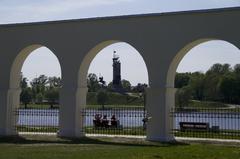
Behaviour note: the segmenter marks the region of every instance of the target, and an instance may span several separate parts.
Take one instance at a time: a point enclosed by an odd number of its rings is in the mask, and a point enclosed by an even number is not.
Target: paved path
[[[240,144],[240,140],[228,139],[219,139],[203,138],[195,138],[179,137],[175,137],[176,141],[191,142],[198,142],[215,143],[231,143]],[[116,138],[114,137],[123,138],[130,138],[135,139],[133,138],[140,139],[145,139],[146,137],[147,136],[142,136],[126,135],[115,135],[99,134],[86,134],[87,137],[109,137]],[[58,134],[56,133],[39,133],[25,132],[21,132],[18,134],[23,135],[52,135],[54,136]]]

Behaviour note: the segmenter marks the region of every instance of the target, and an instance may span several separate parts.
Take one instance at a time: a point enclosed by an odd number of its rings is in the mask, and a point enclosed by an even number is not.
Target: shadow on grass
[[[140,141],[136,139],[129,139],[125,141],[124,142],[125,138],[118,138],[118,140],[115,139],[117,138],[100,138],[102,137],[96,138],[89,137],[75,138],[58,138],[54,136],[49,136],[47,137],[41,136],[35,135],[37,136],[25,136],[27,137],[21,136],[1,137],[0,138],[0,144],[85,144],[104,145],[121,146],[125,146],[150,147],[165,147],[180,146],[184,146],[189,145],[189,144],[181,142],[175,142],[167,143],[144,141]]]

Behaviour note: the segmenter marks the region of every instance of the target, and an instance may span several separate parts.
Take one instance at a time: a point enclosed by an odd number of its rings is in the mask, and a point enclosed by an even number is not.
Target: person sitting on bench
[[[100,127],[101,125],[101,121],[102,115],[100,114],[96,114],[93,121],[95,127]]]
[[[108,118],[107,120],[107,115],[104,115],[102,119],[102,126],[106,128],[110,127],[109,126],[108,124],[109,122]]]
[[[116,115],[112,115],[111,120],[111,127],[117,127],[118,125],[117,124],[117,120],[115,116]]]

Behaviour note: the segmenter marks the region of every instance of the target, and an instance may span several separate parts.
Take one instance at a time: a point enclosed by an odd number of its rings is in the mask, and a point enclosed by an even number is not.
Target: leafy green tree
[[[107,89],[108,91],[112,91],[113,85],[112,81],[111,83],[110,81],[108,85],[107,84]]]
[[[32,99],[31,90],[30,88],[25,88],[23,89],[22,90],[22,91],[20,95],[20,99],[21,103],[23,103],[25,105],[25,109],[26,109],[28,104],[30,103]]]
[[[206,75],[205,79],[204,94],[205,100],[212,101],[216,101],[220,100],[220,92],[218,88],[219,83],[221,79],[222,75],[213,74],[210,74]]]
[[[214,64],[207,72],[205,76],[206,76],[205,81],[205,87],[204,94],[206,98],[206,100],[215,101],[220,101],[222,97],[221,98],[221,93],[219,89],[219,84],[223,76],[227,76],[232,73],[232,70],[229,64],[222,64],[216,63],[218,64]]]
[[[98,81],[98,78],[96,74],[92,73],[91,73],[89,74],[88,75],[87,81],[88,91],[91,92],[97,92],[101,87]]]
[[[50,104],[50,108],[52,109],[54,104],[57,103],[58,103],[59,99],[59,89],[57,88],[51,88],[47,90],[45,94],[45,98],[47,99]]]
[[[191,99],[192,90],[189,86],[185,86],[183,87],[178,89],[175,95],[176,100],[174,101],[176,101],[176,105],[180,108],[183,108],[188,106],[189,104],[190,99]]]
[[[236,79],[236,77],[229,75],[225,75],[221,80],[219,84],[219,89],[223,97],[223,101],[228,103],[237,102],[238,102],[238,99],[236,98],[239,98],[239,92],[238,94],[239,88],[239,84],[240,84]]]
[[[135,86],[133,86],[132,91],[137,93],[141,93],[144,92],[145,88],[147,88],[148,85],[144,83],[142,84],[143,83],[139,83]]]
[[[34,102],[38,103],[42,103],[44,98],[43,94],[40,92],[36,95],[36,100],[35,98],[36,101]]]
[[[236,64],[232,70],[232,67],[228,64],[223,64],[217,63],[212,65],[206,73],[195,72],[193,73],[178,73],[176,74],[175,83],[175,87],[177,88],[190,87],[192,91],[192,99],[199,100],[216,101],[228,103],[232,103],[239,104],[240,102],[240,64]],[[183,94],[182,90],[178,90],[179,96]]]
[[[127,80],[124,79],[122,80],[121,81],[122,86],[125,91],[130,92],[131,90],[131,83]]]
[[[191,73],[176,73],[175,80],[175,88],[181,88],[188,85],[190,80]]]
[[[37,98],[36,100],[37,94],[41,93],[44,97],[47,81],[48,81],[48,77],[44,75],[40,75],[39,77],[33,79],[30,83],[32,89],[32,93],[34,101],[36,102]]]
[[[30,81],[30,83],[32,87],[37,86],[45,86],[47,84],[48,78],[48,77],[44,75],[40,75],[39,77],[33,79],[31,83]]]
[[[24,104],[25,105],[25,109],[26,109],[28,104],[31,102],[32,98],[32,94],[31,90],[28,86],[27,80],[28,82],[27,78],[22,75],[22,72],[21,74],[21,79],[20,83],[21,91],[20,98],[20,102]]]
[[[204,86],[205,78],[204,74],[199,72],[194,72],[196,73],[193,73],[190,79],[189,83],[189,87],[191,87],[192,91],[193,98],[197,100],[203,100],[204,98]]]
[[[233,72],[238,80],[240,80],[240,64],[236,64],[234,67],[234,68]]]
[[[219,75],[223,75],[230,72],[231,70],[230,65],[228,64],[223,64],[217,63],[212,66],[211,67],[207,72],[206,74],[212,74]]]
[[[232,70],[230,64],[225,63],[224,65],[223,63],[222,70],[222,74],[226,74],[232,72]]]
[[[102,89],[98,91],[97,94],[97,103],[101,105],[102,107],[102,109],[104,109],[104,105],[107,103],[108,99],[108,93],[104,90]]]
[[[24,89],[28,87],[28,85],[27,81],[28,81],[26,77],[21,76],[21,80],[20,85],[21,89]]]
[[[48,77],[48,81],[47,82],[49,86],[49,87],[54,88],[58,88],[62,87],[61,80],[61,78],[59,77],[53,76],[55,77]]]

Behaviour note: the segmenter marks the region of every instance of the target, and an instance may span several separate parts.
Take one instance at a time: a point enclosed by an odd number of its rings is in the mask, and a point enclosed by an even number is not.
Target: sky
[[[21,23],[58,20],[75,19],[98,17],[136,14],[157,13],[177,11],[207,9],[240,6],[240,0],[159,0],[43,0],[39,1],[27,0],[0,0],[0,24]],[[118,43],[107,47],[101,51],[92,62],[90,67],[89,72],[99,75],[101,74],[107,82],[112,81],[112,54],[113,50],[116,50],[120,57],[122,65],[122,78],[130,81],[133,85],[139,83],[148,83],[147,72],[146,67],[142,58],[134,48],[125,43]],[[179,65],[177,71],[182,72],[205,71],[214,63],[229,63],[232,65],[239,63],[240,58],[239,49],[226,42],[220,41],[213,41],[201,44],[192,49],[183,59]],[[26,60],[22,68],[22,72],[27,78],[31,79],[40,75],[45,74],[49,76],[61,76],[60,67],[56,57],[46,48],[40,48],[33,52]],[[46,66],[52,69],[45,69]]]

